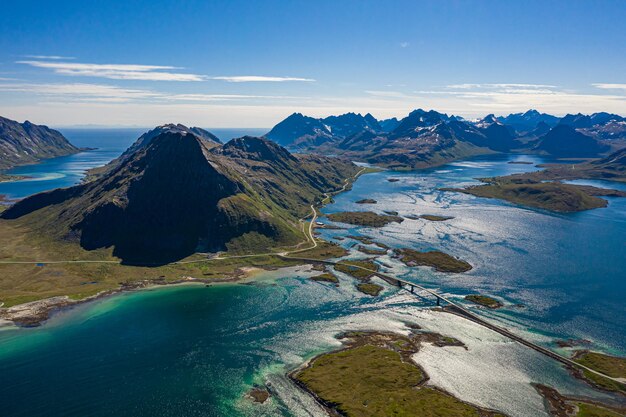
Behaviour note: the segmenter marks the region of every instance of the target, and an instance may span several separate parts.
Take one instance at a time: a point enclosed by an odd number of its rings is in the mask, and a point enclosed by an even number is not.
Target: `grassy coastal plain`
[[[272,254],[256,254],[252,256],[228,255],[221,257],[208,258],[206,254],[195,254],[177,262],[158,266],[125,265],[112,255],[112,249],[84,250],[77,243],[54,240],[47,236],[32,233],[25,225],[0,220],[0,302],[3,308],[46,298],[67,296],[69,300],[80,300],[106,292],[139,287],[194,281],[208,282],[219,282],[235,280],[247,276],[252,271],[260,269],[269,270],[302,264],[302,261],[291,260]],[[316,247],[306,250],[310,243],[303,243],[299,256],[314,259],[325,259],[343,256],[347,252],[337,245],[321,241]],[[276,248],[276,252],[291,250],[295,248]],[[303,223],[307,228],[309,223]]]

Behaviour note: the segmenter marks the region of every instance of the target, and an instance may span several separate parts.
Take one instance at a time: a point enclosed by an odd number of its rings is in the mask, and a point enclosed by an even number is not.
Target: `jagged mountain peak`
[[[169,128],[136,149],[93,180],[73,187],[37,194],[20,201],[5,211],[1,217],[23,223],[38,233],[48,234],[55,238],[71,241],[77,240],[84,249],[91,250],[112,247],[114,255],[129,263],[166,263],[185,257],[197,251],[227,250],[232,242],[246,242],[251,233],[255,250],[268,250],[276,245],[295,245],[303,238],[297,220],[310,211],[310,205],[321,198],[324,192],[335,190],[358,171],[356,166],[348,161],[305,155],[299,158],[278,145],[264,138],[244,137],[231,140],[226,145],[213,145],[190,132]]]
[[[227,156],[251,159],[267,161],[275,161],[281,158],[295,160],[297,159],[283,147],[276,143],[265,138],[248,136],[243,137],[236,138],[229,141],[220,149],[217,152]]]

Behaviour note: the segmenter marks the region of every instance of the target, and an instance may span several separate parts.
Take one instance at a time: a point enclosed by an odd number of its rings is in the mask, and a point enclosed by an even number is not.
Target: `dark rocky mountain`
[[[296,244],[304,239],[297,220],[310,212],[310,205],[322,198],[323,193],[340,188],[345,180],[356,173],[357,167],[350,162],[314,155],[293,155],[279,145],[263,138],[246,137],[232,140],[224,145],[216,144],[186,131],[168,129],[146,141],[92,180],[77,186],[38,194],[18,202],[3,213],[3,218],[19,222],[37,233],[46,234],[58,239],[77,241],[86,250],[113,247],[113,254],[127,263],[147,264],[163,264],[188,256],[196,251],[233,250],[265,251],[275,247]]]
[[[551,126],[546,123],[542,121],[537,124],[537,126],[528,134],[531,135],[529,136],[540,137],[546,134],[551,130]]]
[[[598,124],[586,129],[577,129],[585,134],[592,136],[600,140],[605,140],[609,141],[618,140],[626,140],[626,121],[611,120],[603,124]]]
[[[213,134],[203,129],[196,127],[189,128],[181,124],[166,124],[157,127],[143,134],[134,142],[132,146],[123,153],[122,157],[132,154],[138,149],[146,146],[156,137],[164,133],[191,133],[200,138],[206,141],[211,145],[217,145],[222,142]]]
[[[585,115],[580,113],[576,114],[568,114],[560,120],[559,124],[572,126],[573,128],[580,129],[590,128],[597,125],[602,125],[612,121],[617,122],[624,122],[626,119],[618,115],[604,112],[596,113],[590,115]]]
[[[602,134],[621,139],[622,127],[626,138],[626,122],[616,121],[613,116],[599,115],[589,116],[597,120],[611,119],[612,131],[593,132],[557,129],[551,134],[552,127],[559,121],[557,117],[534,110],[498,118],[491,114],[475,122],[431,110],[416,109],[400,120],[390,119],[374,123],[375,119],[369,115],[363,116],[353,113],[316,120],[296,113],[277,125],[267,136],[275,140],[285,138],[290,147],[320,154],[336,155],[396,169],[413,169],[427,167],[470,156],[493,152],[539,152],[561,157],[595,156],[609,149],[596,139],[605,139]],[[512,123],[520,129],[520,135],[507,121]],[[619,147],[618,142],[614,142],[612,147]]]
[[[482,135],[482,139],[472,140],[469,136],[465,139],[478,146],[486,147],[499,152],[507,152],[521,145],[516,141],[514,136],[509,129],[503,124],[492,114],[490,114],[476,123],[476,127]]]
[[[390,132],[397,128],[400,122],[399,121],[396,117],[386,119],[379,121],[379,125],[382,131],[385,132]]]
[[[369,113],[364,116],[353,113],[348,113],[338,116],[330,116],[322,119],[323,124],[328,127],[333,135],[340,138],[344,138],[365,130],[376,131],[380,131],[381,129],[377,120]]]
[[[294,113],[279,123],[269,132],[264,136],[283,146],[292,146],[296,141],[309,142],[320,144],[333,139],[332,131],[325,125],[322,120],[306,116],[300,113]]]
[[[546,124],[550,127],[554,127],[558,124],[560,119],[557,117],[549,114],[537,112],[539,111],[532,109],[522,113],[509,114],[508,116],[501,116],[497,118],[499,122],[512,127],[519,132],[528,132],[534,129],[538,124],[542,122]]]
[[[8,169],[15,166],[27,164],[35,163],[42,159],[50,158],[68,155],[81,151],[71,144],[60,132],[41,125],[36,125],[28,121],[21,123],[1,117],[0,118],[0,170]]]
[[[148,146],[153,139],[165,133],[173,133],[192,134],[204,141],[207,147],[219,146],[222,142],[216,136],[209,132],[198,127],[187,127],[181,124],[165,124],[148,131],[140,136],[132,145],[117,158],[113,160],[106,165],[92,169],[88,171],[84,181],[89,181],[112,170],[123,162],[141,148]]]
[[[602,144],[595,139],[579,132],[571,126],[564,124],[560,124],[551,129],[546,135],[540,137],[533,150],[558,157],[594,157],[609,150],[608,146]]]
[[[269,132],[264,136],[284,146],[292,148],[307,148],[319,146],[327,142],[337,141],[358,133],[364,130],[375,131],[380,131],[381,127],[376,119],[369,113],[364,116],[360,114],[352,113],[348,113],[337,116],[331,116],[321,119],[317,119],[305,116],[299,113],[295,113],[290,116],[278,124]]]
[[[401,120],[396,128],[390,132],[390,137],[396,137],[411,136],[416,133],[418,133],[425,128],[434,126],[444,121],[448,121],[449,117],[446,115],[433,110],[425,111],[420,108],[409,113],[409,115]]]
[[[313,129],[297,129],[293,126],[289,131],[294,134],[290,137],[292,147],[323,154],[341,155],[353,159],[399,169],[409,169],[422,168],[447,162],[452,160],[494,151],[507,151],[519,145],[511,133],[491,115],[476,126],[459,118],[432,110],[428,111],[417,109],[399,121],[395,119],[379,122],[377,128],[368,115],[363,117],[352,113],[343,116],[314,119],[298,114],[294,114],[274,128],[267,136],[271,138],[280,138],[285,125],[295,124],[301,126],[305,124]],[[338,120],[349,120],[350,129],[340,129]],[[293,136],[303,132],[308,133],[293,140]],[[387,132],[394,124],[396,127]]]
[[[472,135],[478,138],[485,138],[477,129],[462,122],[448,119],[445,115],[435,112],[426,112],[419,110],[412,113],[400,123],[398,127],[390,133],[380,133],[369,131],[363,131],[335,144],[325,144],[314,151],[331,154],[338,154],[354,160],[360,160],[396,169],[410,169],[421,168],[444,163],[448,161],[482,153],[490,153],[488,149],[478,147],[466,139]],[[451,120],[447,124],[444,119]]]
[[[626,140],[626,119],[618,115],[606,113],[595,113],[590,116],[582,115],[569,115],[564,118],[565,122],[562,124],[567,124],[574,127],[580,132],[593,137],[599,140],[613,141],[614,140]]]

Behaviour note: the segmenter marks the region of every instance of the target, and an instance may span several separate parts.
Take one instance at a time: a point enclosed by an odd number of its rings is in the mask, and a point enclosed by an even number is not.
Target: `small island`
[[[484,295],[472,294],[473,295],[468,295],[464,297],[467,300],[485,307],[492,309],[496,309],[502,307],[503,305],[501,302],[493,298]]]
[[[383,215],[368,211],[357,211],[355,212],[344,212],[332,213],[327,216],[331,221],[361,226],[378,227],[382,227],[394,222],[400,223],[404,220],[402,217],[389,215]]]
[[[387,253],[387,249],[368,248],[368,247],[361,245],[359,245],[357,249],[361,252],[364,253],[368,255],[384,255]]]
[[[327,282],[336,284],[340,283],[337,277],[330,273],[326,272],[319,275],[311,277],[310,279],[317,282]]]
[[[462,401],[442,390],[426,385],[429,376],[412,360],[412,355],[418,351],[422,342],[429,342],[436,346],[464,346],[459,341],[433,333],[413,333],[408,336],[386,333],[364,332],[354,332],[342,336],[344,345],[342,350],[321,355],[314,359],[302,369],[298,369],[289,375],[294,382],[311,394],[333,415],[376,417],[389,415],[408,416],[495,417],[504,415]]]
[[[387,181],[392,183],[397,182],[398,182],[401,180],[397,178],[388,178]]]
[[[356,204],[377,204],[377,200],[371,199],[363,199],[356,201]]]
[[[385,288],[377,284],[369,283],[360,283],[355,286],[359,291],[365,294],[372,296],[378,296],[380,292]]]
[[[626,197],[626,192],[589,186],[567,184],[559,182],[542,182],[529,179],[523,179],[507,177],[496,177],[494,178],[480,178],[485,184],[460,189],[456,188],[442,188],[441,191],[454,191],[473,195],[479,197],[501,199],[516,204],[558,212],[575,212],[605,207],[608,205],[608,201],[598,196]]]
[[[439,272],[448,272],[457,273],[466,272],[472,269],[472,267],[468,262],[461,260],[439,251],[428,251],[422,252],[412,249],[405,248],[395,250],[395,252],[402,262],[409,266],[427,266],[432,267]]]
[[[440,222],[450,220],[454,218],[453,216],[442,216],[426,214],[425,215],[421,215],[417,217],[419,218],[430,221],[436,222]]]
[[[266,388],[262,387],[255,387],[249,391],[247,395],[251,398],[253,402],[263,404],[269,399],[270,395],[269,391]]]
[[[370,277],[374,275],[379,270],[379,266],[371,259],[366,259],[364,260],[349,260],[343,261],[334,265],[335,270],[346,274],[362,281],[368,281]]]

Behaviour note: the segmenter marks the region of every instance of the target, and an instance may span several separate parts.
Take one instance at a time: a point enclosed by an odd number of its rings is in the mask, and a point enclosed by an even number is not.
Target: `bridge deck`
[[[475,313],[470,311],[466,308],[458,303],[451,300],[432,290],[415,283],[383,273],[359,266],[339,261],[321,260],[301,257],[281,256],[286,259],[292,259],[315,263],[321,263],[329,265],[347,265],[367,271],[391,284],[402,288],[409,287],[418,288],[421,292],[425,292],[435,297],[439,306],[439,301],[444,301],[449,305],[444,308],[449,312],[472,321],[549,357],[562,363],[570,368],[582,369],[619,383],[625,383],[619,378],[614,378],[592,369],[539,345],[525,339],[504,328],[487,321]],[[419,296],[408,289],[410,295]]]

